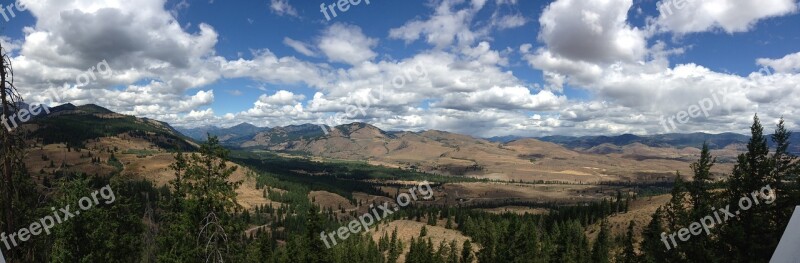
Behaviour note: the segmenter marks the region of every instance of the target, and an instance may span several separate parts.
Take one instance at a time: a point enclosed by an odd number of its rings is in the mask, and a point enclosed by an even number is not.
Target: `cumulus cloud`
[[[446,94],[441,102],[434,104],[431,106],[451,109],[480,111],[482,109],[492,108],[502,110],[523,110],[546,111],[556,110],[567,102],[566,96],[558,96],[550,91],[541,91],[533,95],[527,87],[516,87],[493,87],[489,89],[468,93],[464,93]]]
[[[618,61],[637,61],[642,59],[647,50],[644,32],[627,24],[627,13],[632,5],[632,0],[585,1],[571,0],[560,0],[551,4],[545,9],[540,18],[541,30],[538,38],[547,45],[552,54],[575,61],[582,61],[596,63],[612,63]]]
[[[710,98],[720,100],[704,115],[680,124],[678,132],[709,131],[739,131],[747,127],[754,112],[766,119],[800,114],[795,105],[800,98],[796,88],[800,83],[800,53],[754,61],[766,69],[742,76],[713,70],[697,63],[671,64],[670,57],[684,50],[654,39],[656,29],[677,34],[720,29],[731,32],[750,30],[757,21],[795,11],[782,0],[769,3],[737,22],[726,20],[729,15],[709,3],[728,3],[722,0],[702,1],[705,12],[692,11],[698,24],[659,22],[660,17],[652,18],[644,29],[633,26],[627,17],[633,0],[576,1],[556,0],[546,7],[539,18],[538,43],[519,44],[517,50],[497,45],[492,38],[497,31],[524,26],[532,19],[514,11],[517,0],[445,0],[432,2],[430,15],[415,18],[388,32],[388,38],[409,42],[421,41],[429,46],[398,58],[385,52],[382,39],[366,35],[359,26],[341,23],[323,26],[317,35],[301,39],[283,38],[283,44],[297,52],[297,56],[282,54],[275,48],[257,47],[233,60],[215,54],[220,34],[209,24],[182,28],[174,13],[165,9],[165,0],[140,0],[134,4],[120,0],[98,1],[81,0],[63,1],[48,0],[29,4],[37,23],[25,29],[24,39],[0,38],[5,48],[11,50],[20,88],[27,98],[42,99],[46,88],[76,83],[76,77],[106,59],[114,73],[83,86],[61,91],[62,100],[78,104],[95,103],[123,113],[158,119],[180,126],[218,125],[229,126],[245,121],[264,126],[318,123],[357,105],[363,109],[357,115],[336,120],[338,124],[363,120],[388,130],[438,129],[481,136],[509,135],[664,133],[659,122]],[[211,108],[219,91],[208,87],[220,80],[242,78],[255,81],[265,93],[251,99],[252,107],[237,112],[220,113]],[[518,77],[515,67],[519,60],[509,54],[519,55],[531,68],[541,72],[544,83],[531,83]],[[297,16],[297,11],[285,0],[270,0],[270,8],[278,15]],[[586,95],[576,99],[564,91],[566,87],[584,90]],[[678,18],[691,7],[675,11],[673,20]],[[231,87],[228,94],[241,94],[240,87]]]
[[[281,84],[305,84],[313,86],[324,86],[326,82],[327,65],[321,65],[308,62],[292,57],[279,57],[267,49],[255,51],[252,59],[245,59],[241,58],[233,61],[228,61],[218,57],[216,60],[223,75],[228,78],[237,78],[248,77],[265,82]]]
[[[748,0],[663,0],[658,3],[659,15],[653,25],[658,30],[682,34],[711,31],[716,29],[720,29],[728,33],[747,32],[758,22],[762,20],[794,13],[798,10],[798,3],[794,0],[776,0],[770,1]]]
[[[86,74],[93,74],[101,61],[107,62],[113,74],[94,78],[87,85],[63,91],[60,97],[65,101],[102,104],[118,111],[153,116],[167,112],[188,112],[193,107],[209,104],[213,99],[213,93],[186,94],[188,90],[210,84],[220,78],[216,64],[208,57],[213,56],[218,34],[210,25],[200,24],[196,33],[186,32],[175,19],[173,13],[164,9],[164,0],[120,1],[102,1],[77,0],[73,1],[25,1],[27,8],[36,19],[35,25],[26,28],[24,38],[18,43],[18,51],[13,58],[17,84],[24,95],[32,97],[38,96],[50,87],[75,86],[77,77]],[[189,101],[192,105],[182,105],[176,101]]]
[[[341,62],[355,65],[372,59],[378,55],[371,49],[378,44],[378,40],[364,35],[360,27],[346,24],[336,23],[325,29],[318,43],[318,47],[322,52],[332,62]]]
[[[768,68],[743,76],[712,70],[704,66],[692,63],[670,65],[669,56],[683,53],[683,48],[670,48],[664,43],[658,41],[647,47],[648,38],[652,35],[630,25],[627,14],[631,6],[630,0],[588,1],[558,0],[547,7],[540,18],[541,30],[538,39],[546,45],[534,51],[530,44],[520,46],[520,52],[531,67],[542,70],[547,89],[557,91],[567,84],[591,92],[592,98],[584,102],[572,102],[569,106],[561,107],[557,115],[541,115],[539,119],[553,118],[559,121],[548,122],[547,132],[567,128],[581,132],[615,134],[626,132],[645,134],[672,132],[709,132],[744,131],[756,111],[765,119],[775,118],[796,112],[790,101],[798,99],[796,89],[798,82],[798,54],[791,54],[779,59],[758,59],[757,63]],[[710,108],[669,130],[663,129],[662,121],[671,118],[709,101],[713,102]],[[733,24],[718,24],[731,30],[747,30],[747,22],[737,26]],[[719,3],[724,1],[693,1],[702,4]],[[535,121],[533,126],[527,122],[528,127],[535,127],[544,123]]]
[[[389,33],[390,38],[402,40],[409,43],[422,39],[427,43],[438,49],[442,49],[454,45],[462,48],[468,46],[481,39],[486,37],[495,29],[506,29],[520,27],[528,22],[521,14],[504,14],[499,11],[499,7],[505,5],[516,5],[517,1],[496,1],[497,10],[493,13],[490,23],[484,26],[474,26],[473,22],[476,16],[486,5],[487,0],[474,0],[470,1],[460,0],[444,0],[439,2],[434,11],[427,19],[417,19],[410,21],[399,27],[391,29]]]
[[[779,59],[760,58],[757,61],[758,64],[764,66],[769,67],[780,73],[800,73],[800,52],[797,53],[789,54]]]

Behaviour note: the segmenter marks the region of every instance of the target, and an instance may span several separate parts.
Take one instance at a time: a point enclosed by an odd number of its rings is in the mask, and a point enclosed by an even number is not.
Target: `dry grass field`
[[[451,241],[455,240],[458,245],[459,252],[463,243],[463,242],[470,239],[456,230],[447,229],[441,226],[442,224],[435,226],[426,225],[424,222],[420,222],[408,220],[397,220],[379,225],[379,229],[371,231],[372,238],[377,242],[383,235],[391,236],[395,228],[398,230],[398,240],[402,241],[404,245],[404,250],[398,260],[398,262],[405,262],[405,256],[409,251],[409,245],[411,238],[418,238],[421,230],[423,226],[427,228],[427,237],[430,238],[435,247],[438,247],[441,242],[445,242],[449,244]],[[479,252],[479,245],[473,243],[473,253]]]
[[[124,165],[120,176],[145,179],[153,182],[156,186],[167,185],[169,181],[174,179],[174,172],[167,167],[174,161],[173,155],[143,139],[130,137],[125,135],[111,137],[104,137],[97,140],[87,141],[84,149],[79,152],[74,149],[68,150],[66,144],[57,144],[43,145],[30,142],[33,147],[29,148],[25,161],[30,173],[38,175],[43,171],[48,174],[60,169],[81,172],[91,175],[106,175],[111,173],[116,169],[107,163],[112,154]],[[242,185],[237,191],[239,204],[246,209],[250,209],[258,205],[269,204],[280,205],[263,197],[263,191],[256,189],[255,179],[246,177],[247,171],[244,167],[238,167],[236,172],[230,176],[230,181],[241,181]],[[92,158],[100,158],[101,163],[92,163]],[[231,166],[238,166],[233,163],[227,163]],[[54,164],[51,168],[50,161]],[[62,168],[62,163],[67,165]]]
[[[608,218],[609,229],[612,237],[626,234],[629,223],[633,220],[635,222],[634,231],[634,239],[640,242],[643,229],[650,223],[652,215],[654,214],[657,208],[668,203],[671,196],[667,194],[665,195],[661,195],[649,197],[642,197],[631,202],[628,212],[613,215]],[[586,234],[592,242],[596,239],[600,228],[600,224],[599,222],[591,226],[587,227]]]
[[[389,136],[373,126],[362,127],[354,124],[343,131],[336,130],[328,136],[316,140],[270,146],[271,150],[286,150],[307,152],[319,158],[366,161],[371,164],[417,170],[435,174],[460,175],[490,180],[535,182],[539,180],[590,183],[609,181],[638,181],[671,180],[676,171],[690,175],[689,164],[699,156],[700,149],[694,148],[682,148],[652,147],[641,144],[634,144],[623,146],[603,145],[583,150],[571,150],[556,144],[532,139],[523,139],[503,144],[452,133],[438,131],[412,132],[402,132]],[[733,158],[740,150],[735,145],[724,149],[714,151],[714,155],[719,155],[721,160]],[[732,167],[732,163],[724,162],[714,167],[713,172],[718,175],[729,172]]]
[[[521,215],[527,214],[531,214],[542,215],[547,214],[550,212],[548,209],[540,208],[535,208],[519,206],[504,206],[500,207],[494,208],[489,208],[479,209],[479,210],[495,214],[500,214],[511,213]]]

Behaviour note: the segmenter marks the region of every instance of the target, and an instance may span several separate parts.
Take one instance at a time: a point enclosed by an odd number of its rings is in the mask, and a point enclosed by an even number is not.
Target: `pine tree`
[[[312,205],[309,209],[307,223],[308,228],[307,231],[307,252],[309,256],[308,258],[309,262],[326,262],[330,260],[327,248],[319,238],[320,233],[324,231],[324,217],[320,214],[316,205]]]
[[[448,263],[459,263],[458,248],[457,242],[453,239],[449,245],[449,254],[446,261]]]
[[[792,133],[785,128],[784,119],[780,118],[772,138],[775,145],[775,150],[773,157],[774,168],[770,177],[769,182],[771,187],[775,193],[776,208],[773,209],[772,222],[776,227],[776,233],[783,233],[788,224],[796,204],[796,200],[800,200],[800,193],[792,193],[800,189],[798,185],[786,184],[784,182],[791,181],[793,176],[800,179],[797,175],[800,174],[800,167],[797,156],[791,153],[790,148],[790,142]]]
[[[445,263],[446,259],[447,259],[449,254],[450,254],[449,247],[445,241],[441,241],[437,249],[436,254],[434,261],[438,263]]]
[[[181,191],[185,196],[183,211],[176,211],[174,215],[170,215],[170,228],[174,230],[173,235],[180,238],[177,243],[170,244],[164,241],[160,258],[177,258],[181,256],[185,259],[192,259],[211,262],[231,261],[236,247],[231,246],[231,240],[243,229],[234,219],[234,212],[240,208],[236,202],[236,190],[242,182],[230,182],[229,178],[237,167],[229,167],[227,162],[228,158],[228,151],[219,144],[219,140],[212,135],[200,148],[199,154],[195,153],[189,156],[185,164],[175,162],[172,167],[177,173],[180,168],[184,168],[183,176],[180,183],[174,181],[174,185],[180,185]],[[190,237],[194,238],[194,248],[187,247],[185,239]],[[302,240],[292,240],[297,243],[291,245],[305,247]],[[178,234],[184,230],[187,234]],[[184,197],[176,196],[179,200]]]
[[[681,173],[677,173],[671,193],[671,199],[665,206],[663,211],[666,224],[666,228],[667,232],[675,232],[687,226],[688,218],[689,216],[686,205],[687,201],[685,186],[680,174]],[[679,244],[676,247],[672,248],[668,254],[667,261],[672,262],[680,262],[686,260],[684,248],[686,247]]]
[[[692,211],[691,216],[694,218],[706,214],[709,209],[711,200],[710,188],[711,178],[711,173],[710,171],[716,162],[716,158],[712,158],[708,144],[704,143],[702,147],[700,159],[690,165],[691,168],[694,174],[692,182],[688,183],[687,188],[690,197],[692,201]]]
[[[601,221],[600,230],[592,250],[592,262],[597,263],[606,263],[610,262],[609,257],[610,246],[609,243],[609,231],[606,219]]]
[[[461,263],[473,263],[474,261],[474,257],[472,251],[472,246],[470,240],[466,240],[463,244],[461,255]]]
[[[638,263],[639,261],[638,257],[635,252],[634,243],[634,231],[635,223],[632,219],[628,226],[627,232],[623,241],[623,248],[622,253],[619,258],[618,262],[625,263]]]
[[[435,213],[430,213],[428,216],[427,224],[432,226],[436,226],[437,224],[437,217],[433,214]]]
[[[652,217],[650,222],[643,231],[643,239],[641,247],[643,262],[651,263],[660,262],[666,259],[667,247],[661,241],[661,234],[664,230],[662,224],[662,208],[658,207]],[[671,243],[669,247],[672,247]]]
[[[714,202],[711,192],[711,169],[716,162],[716,158],[712,157],[707,143],[703,143],[700,159],[690,165],[694,175],[693,181],[687,184],[687,188],[691,202],[691,207],[689,213],[690,220],[697,220],[704,217],[709,213]],[[686,253],[687,258],[704,262],[712,262],[716,258],[710,249],[712,237],[703,234],[691,237],[681,249]]]
[[[155,189],[147,183],[147,188],[140,187],[140,183],[115,180],[101,190],[105,193],[113,193],[114,199],[101,199],[88,210],[82,210],[73,217],[54,228],[53,239],[53,247],[51,253],[51,262],[135,262],[139,260],[143,246],[142,236],[144,232],[144,227],[141,215],[136,212],[144,209],[144,201],[141,197],[143,192],[149,193],[148,189]],[[60,190],[52,207],[64,207],[77,204],[81,198],[92,196],[93,182],[97,182],[97,178],[89,178],[84,175],[73,175],[73,179],[63,180],[58,188]]]
[[[387,262],[390,263],[396,263],[400,254],[401,254],[403,250],[403,246],[401,241],[398,238],[398,230],[396,226],[392,233],[390,241],[390,248],[389,250]]]
[[[185,191],[184,187],[183,174],[186,170],[188,165],[184,155],[180,148],[179,148],[177,153],[174,156],[175,162],[169,165],[169,168],[174,171],[175,179],[171,180],[170,183],[172,186],[176,195],[182,198],[185,197]]]
[[[770,224],[767,210],[772,208],[764,204],[751,204],[750,208],[721,225],[719,240],[723,249],[720,254],[727,262],[753,262],[765,258],[770,258],[775,246],[772,242],[775,238],[775,227]],[[763,128],[756,114],[751,129],[751,137],[747,145],[747,152],[739,155],[735,166],[727,184],[727,188],[724,194],[728,206],[734,211],[738,209],[740,199],[768,184],[773,170],[766,138],[763,133]],[[762,240],[754,243],[753,240]]]

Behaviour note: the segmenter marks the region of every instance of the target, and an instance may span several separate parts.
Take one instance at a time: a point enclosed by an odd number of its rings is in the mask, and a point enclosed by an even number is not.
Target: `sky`
[[[53,105],[69,102],[77,105],[93,103],[124,114],[156,119],[181,127],[215,126],[228,127],[244,122],[270,127],[309,123],[334,125],[365,121],[386,130],[441,130],[483,137],[504,136],[591,135],[746,132],[757,113],[769,131],[782,115],[791,129],[800,128],[800,29],[799,3],[794,0],[567,0],[545,1],[521,0],[327,0],[323,1],[291,0],[134,0],[2,0],[4,11],[0,16],[0,39],[14,66],[15,83],[27,102]]]

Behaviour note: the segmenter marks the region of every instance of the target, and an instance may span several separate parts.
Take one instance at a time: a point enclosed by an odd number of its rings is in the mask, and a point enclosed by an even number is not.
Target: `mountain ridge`
[[[547,181],[560,180],[578,182],[591,182],[623,180],[662,180],[673,175],[676,170],[688,173],[688,163],[697,157],[699,144],[691,148],[679,149],[648,146],[640,143],[633,143],[623,146],[608,144],[606,148],[590,150],[575,150],[557,143],[535,138],[523,138],[504,143],[457,133],[437,130],[413,131],[385,131],[369,123],[355,122],[333,127],[305,124],[281,127],[265,128],[246,123],[227,128],[223,142],[228,148],[246,150],[263,150],[322,159],[366,162],[371,164],[444,175],[473,177],[505,181]],[[114,113],[96,105],[81,105],[64,104],[54,108],[51,114],[37,118],[31,123],[30,132],[36,137],[41,137],[46,144],[62,142],[78,146],[100,137],[142,138],[166,149],[177,141],[189,144],[191,139],[165,122]],[[730,160],[737,153],[734,148],[713,152],[724,160]],[[627,135],[616,141],[631,142],[641,139],[634,135]],[[721,163],[719,169],[723,169],[730,163]]]

